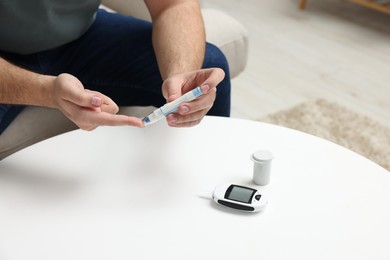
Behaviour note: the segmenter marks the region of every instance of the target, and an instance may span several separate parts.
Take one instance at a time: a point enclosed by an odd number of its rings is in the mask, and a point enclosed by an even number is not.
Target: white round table
[[[206,117],[199,126],[183,129],[169,128],[164,121],[140,130],[130,127],[102,127],[92,132],[75,131],[52,138],[25,149],[0,162],[0,260],[60,260],[197,259],[343,259],[390,259],[390,173],[367,159],[342,147],[322,139],[283,127],[246,120]],[[269,203],[263,212],[257,213],[241,213],[216,204],[206,196],[217,184],[231,183],[256,187],[269,195]],[[249,157],[257,150],[270,150],[273,154],[270,185],[258,188],[251,183],[253,163]]]

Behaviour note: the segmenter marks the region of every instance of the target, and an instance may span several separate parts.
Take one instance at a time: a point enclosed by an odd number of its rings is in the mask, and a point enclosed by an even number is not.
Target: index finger
[[[85,111],[83,112],[88,114],[84,117],[89,119],[85,122],[92,125],[107,126],[125,126],[125,125],[129,126],[144,127],[142,120],[136,117],[128,117],[130,116],[112,114],[105,112],[101,112],[90,110],[83,110]]]

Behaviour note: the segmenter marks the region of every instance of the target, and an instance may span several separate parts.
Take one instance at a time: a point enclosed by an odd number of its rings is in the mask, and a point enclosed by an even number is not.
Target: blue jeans
[[[80,38],[72,42],[54,49],[28,55],[20,55],[0,51],[0,56],[14,64],[37,73],[56,76],[62,73],[69,73],[75,76],[83,83],[85,88],[98,91],[110,97],[120,106],[161,106],[166,102],[162,95],[161,88],[162,82],[151,40],[152,26],[150,22],[117,14],[107,12],[103,10],[98,10],[95,21],[87,32]],[[207,43],[203,68],[218,67],[225,71],[226,77],[218,86],[217,96],[213,106],[207,114],[218,116],[230,116],[230,80],[228,64],[222,52],[212,44]],[[20,106],[0,104],[0,135],[24,107]]]

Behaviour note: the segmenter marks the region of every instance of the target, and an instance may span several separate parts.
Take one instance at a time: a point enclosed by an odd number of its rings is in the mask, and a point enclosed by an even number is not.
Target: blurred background
[[[337,103],[360,114],[367,116],[389,127],[390,124],[390,14],[367,8],[347,0],[307,0],[305,10],[299,8],[299,0],[208,0],[203,2],[204,7],[219,9],[234,17],[244,25],[249,33],[249,52],[248,63],[243,73],[233,79],[232,116],[242,118],[255,120],[284,109],[288,109],[298,104],[321,98]],[[390,8],[390,1],[377,0],[385,7]]]

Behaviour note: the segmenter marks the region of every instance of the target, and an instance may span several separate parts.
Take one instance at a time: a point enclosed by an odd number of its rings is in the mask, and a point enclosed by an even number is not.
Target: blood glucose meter
[[[213,200],[218,204],[238,210],[248,212],[256,212],[260,211],[264,209],[268,202],[266,196],[255,189],[243,186],[232,184],[224,184],[216,187],[213,193]]]

